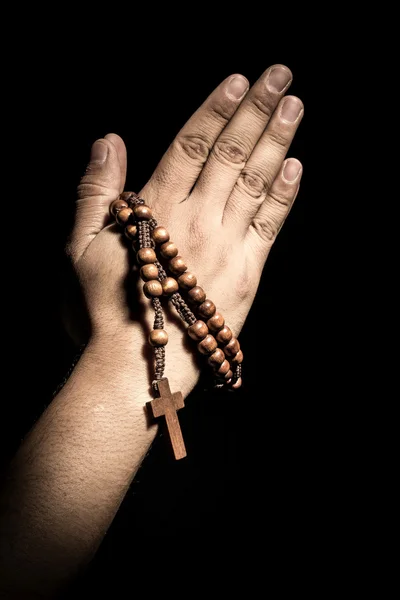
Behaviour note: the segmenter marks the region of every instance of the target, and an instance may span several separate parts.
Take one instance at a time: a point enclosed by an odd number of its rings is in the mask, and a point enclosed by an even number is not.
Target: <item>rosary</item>
[[[110,213],[123,228],[126,236],[131,242],[139,263],[141,277],[144,282],[143,289],[145,296],[151,300],[155,315],[153,328],[149,336],[149,342],[154,349],[155,369],[155,378],[152,385],[156,396],[154,400],[146,404],[155,419],[164,415],[175,458],[180,459],[187,455],[176,411],[184,407],[182,392],[171,393],[168,380],[164,377],[165,361],[165,347],[168,342],[168,335],[164,328],[163,308],[160,300],[161,296],[167,297],[183,321],[188,325],[187,333],[197,344],[198,351],[208,357],[208,363],[213,368],[216,379],[216,387],[229,386],[234,389],[240,388],[242,381],[241,376],[243,355],[239,343],[212,301],[206,298],[206,293],[197,283],[197,277],[189,271],[182,257],[178,255],[178,248],[170,239],[168,231],[157,223],[150,208],[134,192],[124,192],[110,206]],[[186,302],[192,305],[191,310]],[[180,290],[187,300],[182,297]]]

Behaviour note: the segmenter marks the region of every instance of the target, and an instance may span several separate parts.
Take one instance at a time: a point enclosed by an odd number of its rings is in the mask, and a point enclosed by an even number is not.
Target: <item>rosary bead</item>
[[[197,285],[197,280],[196,276],[192,273],[188,272],[184,273],[178,277],[178,282],[180,286],[184,289],[188,290],[192,288]]]
[[[143,286],[143,289],[144,293],[148,298],[157,297],[161,296],[163,292],[163,289],[161,284],[157,279],[146,282]]]
[[[116,220],[118,224],[123,226],[127,224],[133,212],[131,208],[127,207],[128,208],[122,208],[116,215]]]
[[[237,339],[233,337],[228,344],[224,347],[224,351],[227,356],[232,357],[236,356],[240,349],[240,345]]]
[[[232,332],[229,327],[225,325],[218,333],[216,336],[216,338],[219,343],[224,345],[228,343],[232,338]]]
[[[225,359],[225,355],[223,351],[219,348],[218,347],[208,359],[208,362],[212,367],[217,368],[223,363]]]
[[[165,227],[159,226],[158,226],[153,230],[152,235],[153,239],[156,244],[163,244],[167,242],[168,242],[170,237],[168,232]]]
[[[241,364],[243,360],[243,354],[242,350],[239,350],[236,355],[232,358],[231,362],[236,365]]]
[[[203,354],[210,354],[214,352],[217,347],[217,343],[215,339],[212,335],[208,334],[197,346],[198,350]]]
[[[217,371],[218,374],[222,376],[225,376],[226,372],[227,374],[230,369],[230,365],[229,362],[225,359],[222,363]]]
[[[134,209],[134,213],[136,218],[140,219],[147,220],[151,219],[153,217],[151,209],[148,206],[144,205],[136,205]]]
[[[200,305],[198,311],[201,317],[205,318],[209,318],[213,316],[216,311],[216,307],[214,303],[210,300],[207,299]]]
[[[158,269],[155,264],[145,264],[142,268],[141,266],[140,272],[141,278],[145,281],[156,280],[158,277],[158,273],[159,275]]]
[[[233,389],[239,389],[241,387],[242,383],[242,379],[240,376],[237,380],[232,386]]]
[[[164,346],[168,343],[168,335],[166,331],[162,329],[155,329],[150,332],[149,337],[149,343],[153,346],[157,347]]]
[[[209,333],[207,325],[202,321],[198,319],[195,323],[188,328],[188,335],[194,340],[199,341],[204,339],[207,335]]]
[[[193,288],[188,292],[188,300],[192,302],[193,303],[200,304],[204,302],[206,298],[206,294],[203,289],[199,286],[197,286]]]
[[[153,249],[151,248],[146,247],[138,250],[137,255],[138,262],[143,264],[147,264],[154,263],[156,260],[156,255]]]
[[[133,240],[137,237],[137,226],[133,224],[128,224],[125,229],[125,234],[128,239]]]
[[[133,199],[137,198],[137,195],[133,192],[125,192],[121,193],[119,198],[129,204]]]
[[[161,245],[160,249],[161,255],[165,258],[171,258],[176,257],[178,253],[178,248],[173,242],[169,241]]]
[[[224,379],[227,381],[231,380],[232,376],[233,378],[233,373],[231,369],[229,369],[229,371],[224,375]]]
[[[177,292],[179,288],[179,286],[177,282],[174,278],[170,277],[167,277],[163,279],[161,283],[164,295],[168,296],[173,294]]]
[[[215,313],[207,322],[207,325],[211,332],[215,333],[216,332],[222,329],[224,326],[225,321],[223,317],[220,313],[216,312]]]
[[[176,274],[177,275],[184,273],[187,269],[187,267],[182,257],[180,256],[176,256],[170,260],[168,266],[172,273]]]
[[[110,204],[110,214],[115,218],[117,214],[120,210],[124,208],[128,208],[128,203],[124,200],[120,198],[119,198],[115,200]]]

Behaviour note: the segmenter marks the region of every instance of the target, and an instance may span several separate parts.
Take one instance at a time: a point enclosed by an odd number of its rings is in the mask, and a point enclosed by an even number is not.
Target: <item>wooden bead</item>
[[[161,255],[165,258],[172,258],[177,256],[178,254],[178,248],[173,242],[169,241],[161,245],[160,249]]]
[[[229,371],[224,375],[224,379],[227,381],[228,381],[232,378],[233,374],[232,370],[230,368]]]
[[[219,368],[219,366],[223,363],[225,359],[225,355],[223,351],[219,348],[218,347],[208,359],[208,363],[214,368]]]
[[[218,333],[216,336],[217,342],[224,345],[227,344],[232,338],[232,332],[229,327],[225,325]]]
[[[243,359],[243,354],[242,350],[239,350],[235,356],[231,359],[232,364],[233,364],[237,365],[242,363]]]
[[[213,316],[216,311],[216,307],[214,303],[210,300],[207,299],[200,305],[198,311],[200,316],[204,318],[209,318]]]
[[[181,288],[188,290],[192,288],[197,285],[197,280],[196,276],[192,273],[188,272],[184,273],[178,277],[178,282]]]
[[[170,237],[168,232],[165,227],[159,226],[158,226],[153,230],[152,235],[153,239],[156,244],[163,244],[169,241]]]
[[[224,352],[227,356],[232,357],[236,355],[239,351],[240,349],[240,345],[237,339],[233,337],[227,345],[223,348]]]
[[[142,268],[141,266],[140,272],[141,278],[145,281],[156,280],[158,277],[159,271],[158,273],[158,268],[153,264],[145,264]]]
[[[150,332],[149,337],[149,343],[153,346],[157,347],[164,346],[168,343],[168,335],[166,331],[162,329],[155,329]]]
[[[118,224],[123,226],[127,224],[133,212],[131,208],[127,207],[128,208],[122,208],[116,215],[116,220]]]
[[[156,256],[155,251],[151,248],[145,247],[147,248],[142,248],[138,250],[137,255],[138,262],[143,264],[147,264],[154,263],[156,260]]]
[[[110,209],[110,214],[115,218],[117,214],[120,210],[124,208],[128,208],[128,203],[124,200],[120,198],[118,198],[111,203],[110,206],[109,211]]]
[[[172,273],[178,275],[185,272],[187,269],[187,267],[182,257],[180,256],[176,256],[170,260],[168,266]]]
[[[207,335],[209,333],[207,325],[202,321],[198,319],[195,323],[188,328],[188,335],[194,340],[199,341],[204,339]]]
[[[193,303],[198,304],[202,304],[206,299],[206,294],[204,290],[199,286],[197,286],[193,288],[188,292],[188,300]]]
[[[223,328],[224,326],[225,321],[223,317],[219,312],[215,312],[215,314],[207,321],[207,325],[211,332],[216,332]]]
[[[130,202],[139,197],[133,192],[124,192],[120,194],[120,199],[121,199],[128,203],[129,206],[130,204]]]
[[[137,226],[133,224],[128,224],[125,229],[125,234],[128,239],[133,240],[137,237]]]
[[[162,296],[161,295],[163,294],[163,289],[161,283],[157,280],[152,280],[146,282],[143,287],[144,294],[149,298]]]
[[[151,209],[148,206],[144,205],[136,205],[133,211],[135,215],[136,218],[139,219],[148,220],[152,218],[153,216]]]
[[[197,346],[198,350],[203,354],[210,354],[214,352],[214,351],[217,347],[217,343],[215,339],[212,335],[208,334]]]
[[[236,382],[232,386],[233,389],[239,389],[241,387],[242,383],[242,379],[243,378],[239,377]]]
[[[165,277],[167,278],[163,279],[161,283],[164,295],[168,296],[173,294],[177,292],[179,288],[179,286],[177,282],[174,278],[170,277]]]
[[[230,366],[229,362],[225,359],[220,366],[217,371],[218,374],[224,376],[230,370]]]

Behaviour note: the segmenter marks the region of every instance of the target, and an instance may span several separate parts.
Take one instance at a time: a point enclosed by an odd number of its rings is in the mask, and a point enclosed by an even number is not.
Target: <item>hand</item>
[[[228,326],[238,335],[253,301],[266,258],[298,192],[302,168],[296,159],[284,159],[303,115],[303,105],[297,97],[283,96],[291,82],[292,75],[287,67],[276,65],[267,70],[248,92],[248,81],[242,75],[234,75],[223,81],[180,131],[140,194],[151,208],[159,224],[166,227],[188,266],[224,317]],[[153,316],[150,302],[140,293],[137,308],[141,303],[147,328],[138,320],[132,320],[127,301],[125,283],[129,270],[127,249],[114,225],[109,226],[108,207],[124,188],[126,172],[126,151],[122,139],[113,133],[93,145],[91,162],[78,190],[77,218],[69,249],[75,268],[83,289],[92,326],[92,337],[99,346],[112,339],[117,349],[138,373],[148,374],[147,358],[143,351]],[[196,383],[198,375],[195,350],[188,352],[182,330],[170,321],[165,323],[170,338],[167,347],[166,373],[174,389],[181,389],[186,395]]]

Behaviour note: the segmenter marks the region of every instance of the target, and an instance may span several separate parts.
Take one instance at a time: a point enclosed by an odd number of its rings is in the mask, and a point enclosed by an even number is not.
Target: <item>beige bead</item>
[[[232,338],[232,332],[229,327],[225,326],[217,333],[216,338],[218,342],[219,343],[223,345],[227,344]]]
[[[128,208],[122,208],[116,215],[116,220],[118,224],[122,226],[127,225],[128,222],[133,212],[131,208],[127,207]]]
[[[196,276],[192,273],[188,272],[184,273],[178,277],[178,282],[181,288],[188,290],[192,288],[197,285],[197,280]]]
[[[168,343],[168,335],[166,331],[162,329],[155,329],[150,332],[149,337],[149,343],[153,346],[157,347],[164,346]]]
[[[176,256],[170,260],[168,266],[172,273],[176,275],[183,273],[187,270],[187,267],[182,257],[180,256]]]
[[[231,359],[232,364],[233,364],[237,365],[242,363],[243,359],[243,354],[242,350],[239,350],[235,356]]]
[[[153,239],[156,244],[163,244],[169,241],[170,237],[168,232],[166,228],[161,226],[158,226],[153,230],[152,235]]]
[[[202,304],[206,299],[206,294],[204,290],[200,286],[196,286],[190,290],[187,295],[190,302],[197,304]]]
[[[170,277],[165,277],[167,278],[163,279],[161,283],[163,291],[163,294],[167,296],[171,295],[177,292],[179,288],[179,286],[177,282],[174,278]]]
[[[217,343],[215,339],[212,335],[208,334],[197,346],[198,350],[203,354],[210,354],[214,352],[214,351],[217,347]]]
[[[132,240],[136,239],[137,235],[137,226],[133,224],[128,224],[125,228],[125,234],[128,239]]]
[[[219,348],[218,347],[208,359],[208,363],[214,368],[219,368],[219,366],[223,363],[225,359],[225,355],[223,351]]]
[[[220,366],[217,371],[218,374],[222,376],[226,376],[225,375],[230,369],[230,365],[228,361],[228,360],[225,359]]]
[[[150,280],[152,281],[148,281],[143,285],[143,289],[144,293],[148,298],[157,297],[161,296],[163,293],[163,289],[161,283],[157,280]]]
[[[165,258],[172,258],[177,256],[178,254],[178,248],[173,242],[169,241],[161,245],[160,249],[161,255]]]
[[[199,341],[204,339],[207,335],[209,333],[207,325],[202,321],[198,319],[195,323],[188,328],[188,335],[194,340]]]
[[[232,389],[239,389],[241,387],[242,383],[242,379],[243,378],[239,377],[236,382],[232,385]]]
[[[143,264],[147,264],[154,263],[156,260],[156,256],[155,251],[151,248],[145,247],[147,248],[142,248],[138,250],[137,255],[137,259],[139,263]]]
[[[159,272],[157,267],[153,264],[145,264],[142,268],[141,266],[140,273],[141,277],[144,281],[148,281],[157,279],[158,277]]]
[[[230,341],[223,349],[225,354],[230,357],[234,357],[239,351],[240,349],[240,345],[237,339],[233,337]]]
[[[223,328],[224,326],[225,321],[223,317],[219,312],[215,312],[215,314],[207,321],[207,325],[211,332],[215,333],[216,332]]]
[[[204,318],[209,318],[213,316],[216,311],[216,307],[214,303],[210,300],[207,299],[200,305],[198,311],[200,316]]]
[[[152,218],[153,217],[151,209],[148,206],[144,205],[136,205],[134,209],[134,213],[136,218],[139,219],[148,220]]]
[[[117,214],[120,210],[124,208],[128,208],[128,203],[124,200],[120,198],[118,198],[111,203],[110,206],[109,211],[110,209],[110,214],[115,218]]]

